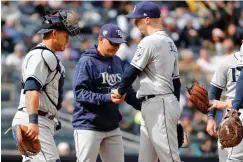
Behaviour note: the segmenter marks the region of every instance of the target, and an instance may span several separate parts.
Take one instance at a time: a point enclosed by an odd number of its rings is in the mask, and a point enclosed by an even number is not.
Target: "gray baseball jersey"
[[[137,96],[139,98],[143,96],[149,95],[160,94],[166,94],[173,93],[174,89],[172,79],[179,78],[178,59],[178,52],[176,47],[174,43],[170,37],[163,31],[158,31],[146,37],[140,42],[138,46],[135,54],[130,64],[144,72],[139,74],[140,84],[141,85],[138,91]]]
[[[157,31],[152,34],[144,38],[137,47],[137,50],[130,64],[142,71],[139,73],[140,87],[137,93],[138,98],[149,95],[154,95],[156,96],[143,102],[141,110],[142,119],[140,131],[141,133],[140,140],[139,161],[150,162],[159,160],[169,162],[180,162],[179,152],[178,152],[177,129],[177,125],[180,115],[180,110],[179,103],[173,93],[174,92],[173,79],[179,78],[178,59],[178,54],[176,46],[170,37],[163,31]]]
[[[240,59],[238,59],[237,64],[237,68],[240,69],[243,67],[243,45],[242,43],[240,50],[239,54],[240,52]]]
[[[59,94],[59,82],[61,77],[64,77],[64,67],[61,62],[57,60],[56,55],[46,49],[45,50],[41,49],[34,49],[29,52],[26,56],[22,64],[22,80],[23,84],[28,78],[33,78],[37,80],[40,84],[42,88],[40,92],[40,100],[38,110],[41,110],[51,115],[56,115],[57,111],[58,100]],[[38,136],[41,145],[42,151],[35,156],[30,158],[26,157],[23,157],[23,161],[40,162],[56,162],[59,157],[58,151],[53,137],[55,133],[55,121],[50,119],[46,116],[40,116],[40,114],[38,118],[39,136]],[[22,110],[17,112],[13,120],[12,125],[16,125],[21,124],[28,125],[29,121],[28,113],[26,112],[25,95],[22,89],[20,97],[20,103],[18,109]],[[44,44],[40,44],[37,46],[45,46]]]
[[[211,84],[223,90],[227,90],[225,92],[225,96],[226,96],[228,100],[233,100],[235,95],[236,87],[236,83],[240,73],[240,71],[236,69],[237,63],[239,59],[240,61],[240,52],[237,52],[235,53],[225,57],[223,61],[219,65],[216,70],[212,79]]]
[[[233,100],[235,96],[236,88],[236,83],[240,74],[240,71],[236,68],[242,66],[242,61],[241,52],[236,52],[236,53],[226,56],[219,66],[217,68],[212,79],[211,84],[223,90],[225,90],[225,95],[228,101],[229,100]],[[226,162],[238,160],[243,160],[243,142],[242,142],[237,146],[232,148],[228,148],[223,150],[220,149],[220,145],[218,142],[219,152],[219,158],[220,162]],[[242,121],[242,114],[240,117]]]
[[[45,91],[41,91],[40,94],[40,101],[39,110],[50,113],[52,115],[56,115],[57,111],[56,106],[58,103],[58,90],[59,80],[62,74],[63,76],[65,72],[65,71],[64,67],[60,61],[58,62],[56,56],[51,52],[47,50],[43,50],[43,52],[42,53],[42,49],[37,49],[30,51],[26,56],[22,64],[22,79],[24,83],[28,78],[33,78],[37,80],[41,85],[42,86],[46,86]],[[25,95],[22,89],[20,99],[20,103],[18,109],[26,107],[25,102]],[[61,69],[60,73],[57,69],[57,64],[59,63]],[[43,44],[39,44],[38,46],[44,46]]]

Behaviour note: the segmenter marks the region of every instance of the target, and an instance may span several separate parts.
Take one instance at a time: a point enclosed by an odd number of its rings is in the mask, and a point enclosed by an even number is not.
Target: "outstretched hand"
[[[231,101],[228,100],[224,101],[214,100],[210,100],[209,102],[209,106],[210,106],[208,110],[213,110],[211,109],[215,108],[219,110],[222,110],[227,108],[231,108],[232,106],[232,105]]]
[[[210,136],[217,136],[217,130],[216,132],[217,125],[215,120],[212,119],[208,120],[207,125],[207,126],[206,130]]]
[[[111,91],[112,95],[114,95],[115,98],[119,99],[125,96],[127,94],[123,95],[120,95],[118,91],[118,89],[115,89]]]
[[[111,96],[112,102],[115,102],[113,103],[118,104],[124,101],[126,95],[121,95],[118,93],[118,89],[115,89],[111,91]]]

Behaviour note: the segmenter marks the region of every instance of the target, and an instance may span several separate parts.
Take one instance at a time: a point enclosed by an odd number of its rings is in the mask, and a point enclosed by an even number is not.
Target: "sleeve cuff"
[[[130,64],[141,71],[143,71],[143,68],[142,68],[134,63],[132,61]]]
[[[208,115],[208,120],[215,120],[214,116],[211,114]]]
[[[177,79],[180,78],[180,75],[176,75],[178,76],[173,76],[173,79]]]
[[[212,82],[210,82],[211,84],[212,85],[220,89],[224,90],[226,88],[224,87],[223,87]]]

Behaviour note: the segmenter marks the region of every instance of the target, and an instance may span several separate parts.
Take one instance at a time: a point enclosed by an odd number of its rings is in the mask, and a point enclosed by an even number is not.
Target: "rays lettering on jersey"
[[[112,86],[121,81],[121,74],[120,73],[114,74],[109,74],[106,72],[102,73],[101,72],[102,78],[102,84],[110,84],[108,85]]]

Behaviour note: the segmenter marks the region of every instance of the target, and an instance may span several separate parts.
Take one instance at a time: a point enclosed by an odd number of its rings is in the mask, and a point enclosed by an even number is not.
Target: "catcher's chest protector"
[[[62,90],[65,74],[65,69],[61,62],[52,51],[43,45],[44,46],[37,46],[30,51],[26,56],[23,62],[22,73],[22,83],[24,84],[26,80],[30,77],[32,77],[39,81],[42,85],[43,86],[40,94],[40,103],[39,110],[43,110],[42,111],[51,113],[52,115],[56,115],[57,111],[57,110],[61,108],[60,105],[62,99],[60,96],[61,88]],[[20,102],[20,106],[22,107],[26,107],[25,98],[24,94],[22,93],[21,92]],[[33,58],[36,60],[36,64],[40,64],[38,66],[28,67],[34,63],[27,61]],[[43,66],[43,68],[47,69],[47,71],[43,72],[44,71],[39,68]]]

